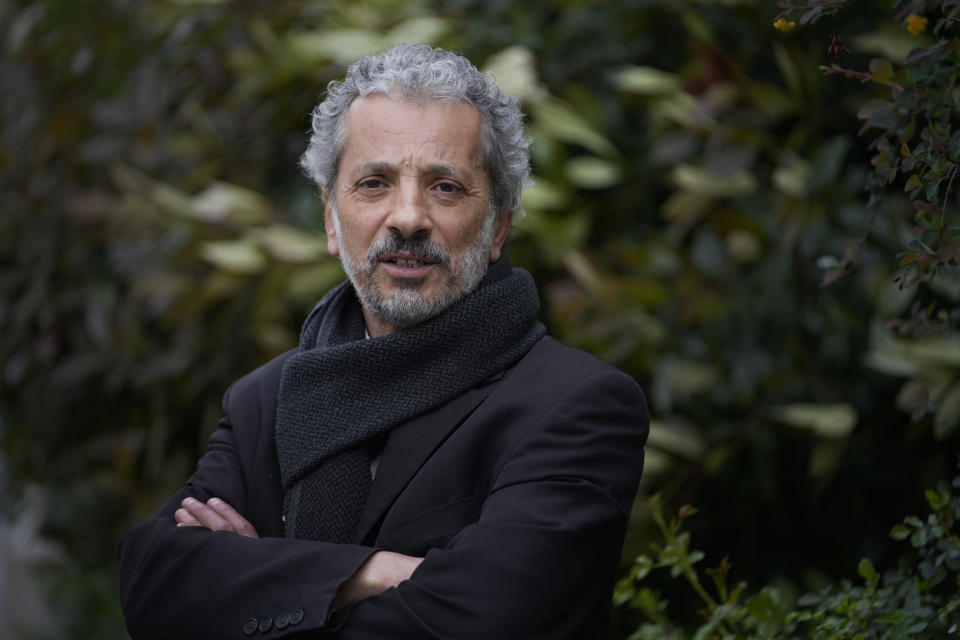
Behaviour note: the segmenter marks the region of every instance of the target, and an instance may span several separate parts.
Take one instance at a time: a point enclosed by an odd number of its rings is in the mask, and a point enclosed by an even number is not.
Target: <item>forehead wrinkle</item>
[[[397,165],[387,161],[378,160],[364,162],[359,168],[359,172],[365,175],[370,174],[388,174],[397,172]],[[420,167],[420,172],[447,177],[455,177],[461,173],[455,165],[439,163],[428,163]],[[403,162],[400,166],[406,166],[408,162]]]
[[[426,165],[426,170],[430,173],[443,176],[451,177],[457,174],[455,166],[444,164],[431,163]]]
[[[394,165],[386,161],[367,161],[360,166],[360,172],[366,174],[383,174],[392,172],[394,169]]]

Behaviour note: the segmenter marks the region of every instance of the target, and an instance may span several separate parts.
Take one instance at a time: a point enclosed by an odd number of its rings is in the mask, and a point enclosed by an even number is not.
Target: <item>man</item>
[[[313,113],[313,136],[301,164],[322,189],[329,251],[340,258],[350,280],[328,293],[306,319],[299,346],[235,382],[224,396],[225,415],[194,475],[154,518],[128,532],[119,548],[122,603],[132,638],[215,638],[276,637],[299,633],[346,638],[576,638],[602,636],[629,510],[640,476],[647,421],[644,398],[633,380],[597,359],[550,339],[536,319],[538,298],[529,273],[511,268],[502,250],[528,174],[528,143],[516,99],[507,97],[461,56],[423,46],[401,46],[356,62]]]

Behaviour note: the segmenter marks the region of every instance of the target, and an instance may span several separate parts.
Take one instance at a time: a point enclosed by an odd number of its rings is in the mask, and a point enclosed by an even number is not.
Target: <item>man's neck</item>
[[[399,329],[396,326],[373,317],[366,309],[363,309],[363,316],[368,336],[372,338],[380,337],[394,333]]]

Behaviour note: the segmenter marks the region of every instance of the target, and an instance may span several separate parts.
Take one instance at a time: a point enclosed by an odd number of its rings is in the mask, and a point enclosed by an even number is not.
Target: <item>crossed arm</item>
[[[244,637],[246,624],[297,611],[296,628],[267,627],[272,637],[305,631],[346,640],[407,637],[545,638],[596,637],[606,613],[607,593],[614,576],[630,502],[638,479],[646,428],[644,403],[638,389],[621,374],[606,372],[584,380],[533,422],[523,422],[523,433],[504,454],[476,521],[462,527],[445,543],[431,548],[424,559],[353,544],[337,544],[282,538],[270,530],[269,496],[253,503],[246,489],[241,465],[254,463],[238,453],[229,421],[216,432],[196,474],[157,516],[134,528],[120,544],[121,594],[131,636],[142,640],[176,637]],[[382,548],[405,550],[400,526],[385,533]],[[485,422],[483,431],[498,433]]]
[[[332,610],[340,609],[381,593],[409,579],[423,559],[387,551],[377,551],[365,561],[351,578],[341,585],[332,603]],[[215,496],[205,503],[193,498],[184,499],[180,508],[175,513],[175,519],[178,527],[193,526],[201,526],[214,531],[230,531],[249,538],[260,538],[253,525],[228,504]]]

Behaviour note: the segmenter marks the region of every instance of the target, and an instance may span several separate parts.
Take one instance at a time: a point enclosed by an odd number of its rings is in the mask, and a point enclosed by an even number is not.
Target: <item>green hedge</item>
[[[351,3],[202,0],[12,1],[0,3],[0,365],[0,540],[48,541],[49,547],[1,543],[0,566],[18,566],[14,634],[44,634],[22,620],[50,619],[53,637],[124,638],[116,595],[113,549],[123,531],[157,507],[190,472],[220,414],[220,396],[231,380],[294,343],[300,322],[315,300],[343,274],[322,248],[320,200],[294,166],[306,143],[307,113],[352,58],[398,40],[427,42],[463,51],[521,97],[534,141],[534,180],[509,249],[513,261],[532,271],[540,286],[544,319],[553,334],[632,373],[649,394],[653,423],[641,497],[660,492],[667,503],[701,505],[690,529],[709,558],[736,558],[732,575],[753,585],[776,584],[785,598],[842,579],[853,559],[868,556],[883,567],[898,553],[885,535],[890,523],[921,509],[920,492],[951,473],[960,440],[960,347],[956,253],[957,169],[956,2],[809,1],[796,9],[757,1],[634,0],[622,3],[359,0]],[[628,535],[624,568],[660,534],[647,510],[636,508]],[[668,580],[660,587],[680,620],[696,620],[700,605]],[[641,623],[626,608],[614,619],[614,636],[627,636]],[[833,60],[837,35],[850,51]]]

